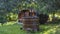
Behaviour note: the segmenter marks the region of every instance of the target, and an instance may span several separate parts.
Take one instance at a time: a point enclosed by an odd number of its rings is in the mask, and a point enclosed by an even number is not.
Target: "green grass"
[[[20,25],[19,24],[16,24],[12,25],[8,25],[0,26],[0,34],[29,34],[25,31],[23,30],[20,30]],[[40,25],[40,31],[35,33],[30,33],[33,34],[59,34],[60,32],[60,30],[57,29],[60,29],[60,26],[58,24],[54,25],[56,24],[52,25],[54,24],[50,24],[48,25]]]

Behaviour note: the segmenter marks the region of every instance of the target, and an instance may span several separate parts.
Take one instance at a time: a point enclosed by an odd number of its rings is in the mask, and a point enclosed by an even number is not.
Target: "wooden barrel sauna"
[[[24,30],[32,30],[37,31],[39,28],[39,18],[38,17],[34,17],[28,16],[30,17],[23,17],[22,23],[23,21],[23,26]]]

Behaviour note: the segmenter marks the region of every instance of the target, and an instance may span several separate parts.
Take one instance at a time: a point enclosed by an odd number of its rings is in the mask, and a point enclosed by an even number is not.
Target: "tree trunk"
[[[55,12],[53,12],[52,22],[53,21],[54,23],[55,19]]]

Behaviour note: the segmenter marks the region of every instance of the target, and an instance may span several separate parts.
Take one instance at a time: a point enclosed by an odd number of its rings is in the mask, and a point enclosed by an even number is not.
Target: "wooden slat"
[[[31,29],[36,28],[40,27],[39,26],[39,18],[35,17],[36,18],[28,17],[23,17],[23,25],[24,29],[31,28]]]

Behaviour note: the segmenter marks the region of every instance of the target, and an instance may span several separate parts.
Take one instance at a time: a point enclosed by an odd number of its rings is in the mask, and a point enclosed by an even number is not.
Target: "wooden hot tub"
[[[37,17],[23,17],[22,23],[23,21],[23,26],[24,30],[33,30],[37,31],[39,28],[39,18]]]

